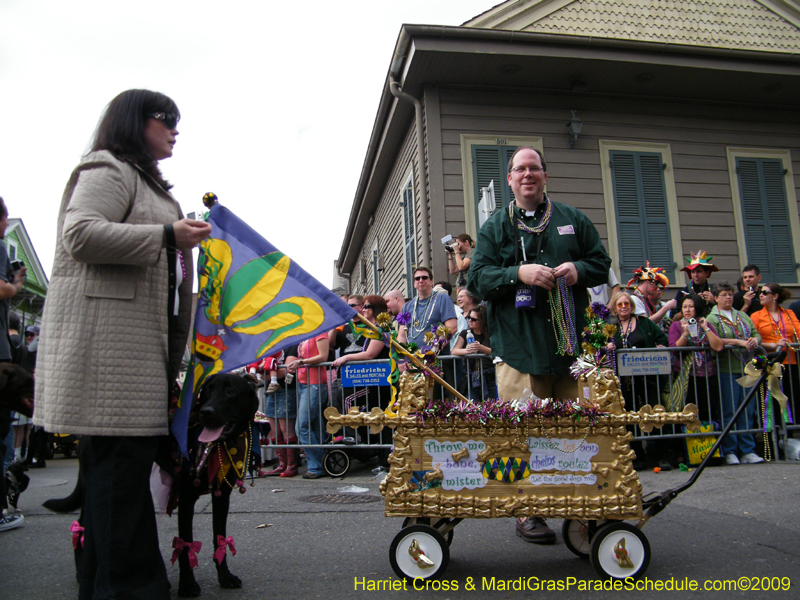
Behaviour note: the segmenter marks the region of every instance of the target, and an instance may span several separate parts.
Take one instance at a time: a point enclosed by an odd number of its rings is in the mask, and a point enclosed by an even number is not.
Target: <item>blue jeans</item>
[[[722,402],[722,408],[723,428],[730,422],[736,410],[750,392],[735,381],[742,376],[741,374],[720,372],[720,394]],[[741,455],[754,452],[756,447],[754,434],[749,433],[737,435],[727,435],[720,446],[723,456],[729,453]],[[750,400],[750,402],[745,410],[736,421],[736,430],[742,430],[751,429],[757,427],[756,412],[756,398]]]
[[[298,382],[298,404],[297,427],[300,444],[320,444],[325,437],[324,426],[324,420],[321,413],[327,402],[327,384],[304,384]],[[320,448],[305,448],[308,471],[320,474],[324,473],[323,464],[324,450]]]

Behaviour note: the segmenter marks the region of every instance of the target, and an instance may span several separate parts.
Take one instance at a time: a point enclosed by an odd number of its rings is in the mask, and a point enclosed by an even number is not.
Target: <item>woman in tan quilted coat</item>
[[[168,432],[168,390],[175,379],[189,333],[192,275],[191,248],[210,234],[210,224],[185,219],[157,165],[173,153],[180,114],[174,101],[162,94],[145,90],[130,90],[118,95],[108,106],[96,131],[92,148],[71,175],[63,196],[57,223],[57,245],[38,351],[35,422],[51,432],[81,434],[89,438],[84,504],[85,543],[80,578],[80,599],[122,597],[152,600],[169,598],[168,580],[160,550],[148,478],[159,442]]]

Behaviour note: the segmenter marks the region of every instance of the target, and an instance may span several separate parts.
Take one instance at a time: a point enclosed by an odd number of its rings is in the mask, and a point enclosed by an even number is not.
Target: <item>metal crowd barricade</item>
[[[679,410],[688,402],[697,403],[701,421],[715,424],[714,431],[689,433],[681,426],[670,425],[646,433],[635,427],[634,432],[634,441],[654,443],[664,440],[682,440],[695,437],[718,437],[724,428],[721,390],[723,373],[735,372],[738,362],[733,359],[730,347],[718,354],[707,347],[686,347],[627,349],[617,351],[617,365],[623,364],[620,357],[624,355],[671,355],[669,374],[619,376],[621,387],[627,410],[638,410],[645,405],[655,406],[659,404],[671,410]],[[755,423],[748,429],[734,428],[729,435],[756,434],[768,435],[771,443],[772,458],[779,461],[781,453],[777,450],[784,445],[789,433],[798,429],[798,424],[789,424],[784,421],[777,404],[773,399],[773,427],[771,432],[763,432],[763,406],[757,402]],[[800,391],[797,374],[797,360],[794,365],[784,365],[782,384],[792,418],[796,413]],[[690,362],[690,370],[683,390],[676,365],[681,367],[687,357]],[[706,375],[701,361],[694,358],[699,355],[714,363],[714,375]],[[800,351],[800,344],[792,344],[790,352],[797,358]],[[760,353],[767,354],[766,350],[759,348]]]
[[[380,398],[380,408],[385,409],[391,397],[391,388],[384,386],[385,392],[376,391],[377,386],[359,386],[349,389],[341,386],[341,374],[347,366],[389,365],[391,361],[387,359],[367,361],[352,361],[335,370],[329,361],[305,368],[318,371],[322,385],[309,385],[308,393],[311,401],[306,404],[304,414],[300,405],[300,384],[295,373],[293,384],[288,385],[284,382],[282,389],[274,394],[285,396],[288,400],[282,411],[276,410],[275,416],[267,415],[273,419],[282,419],[297,438],[299,443],[273,443],[262,436],[262,458],[269,461],[272,457],[272,450],[282,448],[320,448],[328,451],[333,449],[371,451],[376,452],[380,449],[390,450],[392,445],[386,438],[369,433],[366,429],[357,431],[347,427],[334,437],[328,434],[325,428],[324,410],[329,406],[334,406],[343,414],[354,405],[368,411],[375,405],[374,398]],[[440,356],[445,380],[457,389],[476,400],[497,396],[492,359],[486,355],[475,355],[467,357]],[[320,444],[302,444],[298,435],[301,418],[319,435]],[[259,410],[266,414],[267,395],[265,386],[259,389]],[[437,384],[434,388],[434,394],[444,395],[450,393]],[[296,406],[296,417],[292,418],[291,402]],[[368,452],[361,455],[368,457]]]
[[[686,431],[680,426],[670,425],[647,432],[634,428],[634,441],[655,442],[663,440],[683,440],[694,437],[717,437],[724,427],[721,393],[720,366],[732,365],[731,351],[727,349],[718,355],[707,347],[682,347],[675,348],[626,349],[618,351],[618,357],[623,354],[655,353],[669,356],[669,374],[620,376],[621,387],[627,410],[638,410],[646,404],[680,410],[688,401],[698,405],[701,420],[716,423],[715,431],[694,433]],[[326,432],[324,410],[329,406],[334,406],[343,414],[352,406],[364,407],[367,411],[377,404],[367,405],[375,386],[356,386],[349,395],[340,385],[340,373],[344,367],[334,370],[330,362],[305,368],[319,371],[321,384],[308,386],[311,400],[305,407],[306,413],[301,415],[299,385],[296,378],[293,386],[285,386],[281,392],[297,403],[297,418],[290,424],[295,435],[301,416],[315,429],[320,441],[315,444],[285,443],[262,445],[262,456],[270,458],[270,448],[310,448],[374,451],[393,447],[385,435],[381,438],[368,432],[346,428],[334,437]],[[497,397],[494,363],[489,355],[439,356],[444,379],[465,396],[475,401]],[[785,366],[782,387],[787,397],[790,413],[793,417],[798,414],[800,391],[797,360]],[[774,426],[770,436],[773,460],[779,458],[778,446],[800,427],[799,423],[785,423],[776,404],[774,408]],[[673,389],[678,383],[675,361],[682,365],[686,357],[690,357],[690,369],[685,388],[678,393]],[[731,435],[763,433],[762,410],[759,404],[755,424],[749,429],[734,428]],[[714,364],[715,374],[705,377],[693,356],[700,351]],[[345,366],[389,364],[389,358],[380,360],[347,362]],[[439,398],[452,397],[451,393],[436,383],[433,393]],[[260,408],[263,413],[266,401],[265,387],[259,390]],[[790,345],[795,358],[800,357],[800,343]],[[382,409],[386,408],[390,394],[388,388],[385,396],[380,396]],[[285,412],[277,415],[277,419],[288,419],[289,409],[287,405]],[[670,406],[670,393],[674,401]]]

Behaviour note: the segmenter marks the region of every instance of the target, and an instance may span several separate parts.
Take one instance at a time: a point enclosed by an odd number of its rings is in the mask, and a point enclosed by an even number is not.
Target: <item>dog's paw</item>
[[[201,595],[201,588],[196,581],[192,580],[193,581],[183,581],[179,583],[178,594],[179,597],[197,597]]]
[[[225,589],[233,589],[242,587],[242,581],[236,576],[229,572],[225,574],[220,573],[218,578],[220,586]]]

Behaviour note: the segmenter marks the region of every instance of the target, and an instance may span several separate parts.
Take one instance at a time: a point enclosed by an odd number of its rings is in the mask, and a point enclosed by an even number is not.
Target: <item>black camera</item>
[[[11,268],[13,272],[16,272],[25,267],[25,263],[21,260],[15,260],[11,262]]]

